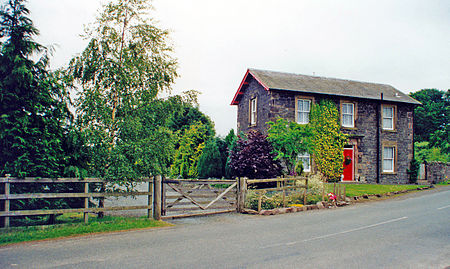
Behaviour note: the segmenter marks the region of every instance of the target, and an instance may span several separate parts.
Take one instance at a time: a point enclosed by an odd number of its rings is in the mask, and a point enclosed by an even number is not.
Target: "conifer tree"
[[[0,175],[9,174],[20,177],[31,176],[39,176],[54,177],[61,174],[63,168],[64,156],[61,143],[66,131],[63,127],[67,122],[68,111],[65,105],[67,96],[56,75],[48,71],[48,64],[49,56],[47,48],[37,43],[33,39],[39,32],[28,17],[29,11],[25,6],[23,0],[9,0],[0,12],[0,34],[1,40],[0,61]],[[42,55],[37,61],[32,60],[34,55]]]

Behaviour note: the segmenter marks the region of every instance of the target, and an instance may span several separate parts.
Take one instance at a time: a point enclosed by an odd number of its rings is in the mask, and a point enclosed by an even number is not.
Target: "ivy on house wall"
[[[347,142],[348,136],[343,133],[340,128],[339,112],[335,104],[329,100],[324,100],[317,104],[313,105],[311,110],[310,123],[312,128],[313,140],[312,150],[315,163],[318,169],[327,181],[335,181],[339,180],[343,172],[343,164],[344,158],[343,154],[344,146]]]

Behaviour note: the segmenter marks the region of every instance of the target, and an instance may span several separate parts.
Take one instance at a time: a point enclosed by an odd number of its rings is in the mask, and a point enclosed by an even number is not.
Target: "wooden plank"
[[[282,178],[264,179],[251,179],[247,180],[247,184],[261,183],[265,183],[276,182],[288,180],[286,181],[294,181],[305,180],[308,178],[304,177],[297,177],[295,178]]]
[[[167,206],[166,209],[169,210],[172,208],[176,208],[188,205],[192,205],[192,203],[190,202],[179,202],[179,203]],[[216,204],[235,204],[235,201],[233,200],[220,200],[215,203]],[[206,206],[208,204],[204,203],[206,204],[201,204]]]
[[[147,203],[148,207],[152,207],[152,200],[153,184],[150,182],[148,182],[148,188]],[[147,213],[147,218],[149,218],[149,220],[152,216],[151,212],[151,208],[148,208]]]
[[[2,227],[8,228],[10,225],[10,218],[6,216],[3,219]],[[6,182],[4,184],[4,192],[5,196],[8,196],[10,192],[10,183]],[[9,212],[10,208],[10,202],[9,200],[5,200],[4,203],[4,212],[7,213]]]
[[[176,192],[175,193],[179,194],[176,196],[170,196],[170,198],[169,197],[167,194],[168,193],[166,190],[165,195],[165,199],[168,199],[176,198],[176,200],[167,205],[167,207],[171,207],[177,203],[184,199],[184,197]],[[192,188],[192,189],[187,191],[188,194],[192,193],[194,190],[202,187],[202,185],[197,185]]]
[[[84,207],[86,211],[85,211],[83,215],[84,215],[84,223],[88,223],[88,220],[89,216],[87,212],[87,210],[89,207],[89,197],[85,197],[87,198],[84,198]],[[84,184],[84,194],[88,194],[89,192],[89,184],[90,183],[86,182]]]
[[[205,208],[206,210],[209,207],[224,196],[226,194],[233,188],[235,188],[237,186],[237,182],[236,182],[229,187],[221,194],[207,205]]]
[[[290,190],[293,189],[302,189],[307,187],[303,185],[299,185],[301,186],[289,186],[278,188],[273,188],[257,189],[248,189],[256,192],[260,192],[275,191]]]
[[[39,210],[22,210],[18,211],[0,212],[0,217],[7,216],[21,216],[42,215],[57,214],[72,213],[87,212],[94,213],[104,211],[114,211],[129,210],[148,209],[152,207],[147,205],[143,205],[141,206],[119,206],[113,207],[93,208],[89,208],[86,210],[85,208],[67,209],[61,209]]]
[[[235,180],[206,180],[200,179],[202,180],[188,179],[166,179],[165,178],[164,183],[175,184],[189,183],[192,184],[232,184],[236,182]]]
[[[82,182],[97,183],[106,182],[105,180],[98,178],[83,178],[85,179],[77,178],[38,178],[40,179],[27,177],[22,179],[23,178],[11,178],[1,177],[0,179],[0,183],[8,182],[11,183],[84,183]],[[140,178],[139,180],[134,181],[132,181],[136,183],[143,182],[148,182],[152,180],[149,178]]]
[[[198,199],[205,198],[203,199],[212,198],[218,197],[216,193],[212,193],[208,194],[209,193],[202,194],[188,193],[190,197],[195,198],[200,198]],[[166,199],[177,199],[183,196],[178,193],[178,195],[166,195]],[[229,192],[224,196],[230,198],[232,197],[235,197],[236,193],[235,191],[231,191],[233,192]],[[180,200],[182,200],[181,198]]]
[[[188,195],[171,184],[166,184],[174,190],[181,194],[184,197],[189,200],[194,204],[201,208],[202,209],[204,209],[203,206],[202,206],[198,203],[192,198]]]
[[[180,218],[193,217],[200,216],[204,216],[217,214],[221,214],[226,213],[235,212],[235,209],[232,209],[228,210],[224,210],[220,211],[208,212],[195,213],[179,215],[167,216],[162,217],[163,220]]]
[[[204,210],[197,207],[193,207],[175,208],[169,208],[171,209],[167,211],[169,212],[186,211],[204,211],[218,209],[224,209],[231,208],[234,206],[230,205],[228,206],[220,206],[212,207],[208,209]]]
[[[100,193],[34,193],[18,194],[0,195],[0,200],[8,200],[27,199],[50,198],[77,198],[94,197],[117,196],[129,196],[152,195],[152,192],[104,192]]]

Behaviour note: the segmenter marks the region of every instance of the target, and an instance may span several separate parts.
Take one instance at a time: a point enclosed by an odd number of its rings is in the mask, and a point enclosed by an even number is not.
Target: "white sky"
[[[169,29],[179,63],[179,77],[173,87],[173,93],[194,89],[203,93],[200,97],[200,109],[213,119],[218,134],[226,135],[231,128],[236,128],[236,107],[229,105],[248,67],[304,74],[389,84],[406,93],[424,88],[437,88],[443,90],[450,89],[450,0],[444,0],[234,0],[153,0],[155,9],[152,13],[161,28]],[[94,21],[97,11],[106,0],[29,0],[28,5],[31,12],[31,17],[41,34],[37,41],[45,45],[57,44],[52,63],[53,68],[65,66],[71,58],[83,50],[87,42],[80,37],[84,25]]]

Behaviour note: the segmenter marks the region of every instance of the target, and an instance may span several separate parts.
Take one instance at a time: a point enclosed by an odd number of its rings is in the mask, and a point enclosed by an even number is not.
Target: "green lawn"
[[[390,185],[372,184],[341,184],[341,188],[345,185],[346,191],[346,196],[349,197],[357,196],[361,196],[365,194],[371,195],[376,194],[384,194],[390,192],[405,190],[411,190],[416,189],[419,187],[426,187],[419,185]],[[333,184],[328,184],[328,192],[333,192]],[[340,190],[343,191],[343,189]]]
[[[72,236],[84,234],[96,233],[148,228],[153,227],[158,227],[171,226],[167,223],[162,221],[157,221],[143,217],[140,218],[126,217],[106,216],[102,219],[90,218],[88,225],[77,221],[82,218],[72,214],[65,214],[65,215],[58,217],[64,219],[78,219],[73,223],[61,224],[45,226],[18,227],[0,230],[0,245],[22,242]]]

